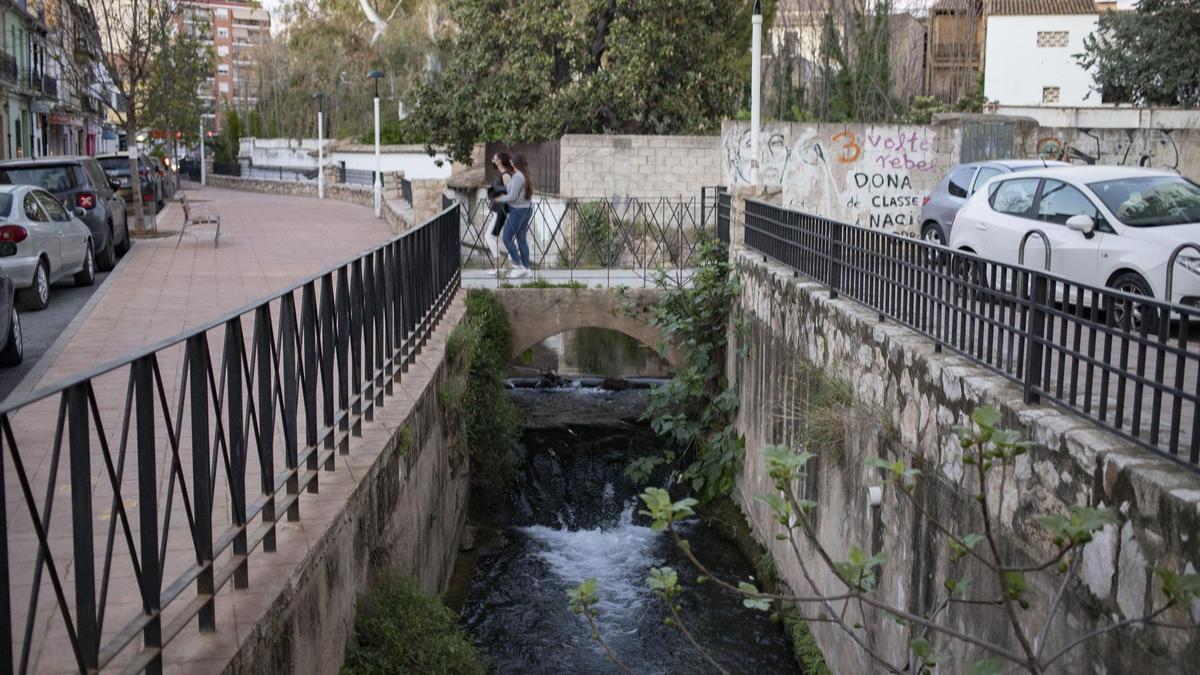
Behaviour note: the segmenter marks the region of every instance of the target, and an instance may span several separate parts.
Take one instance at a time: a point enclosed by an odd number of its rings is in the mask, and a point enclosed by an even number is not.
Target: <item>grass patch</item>
[[[581,290],[589,288],[585,283],[577,281],[557,282],[552,282],[543,278],[537,278],[537,279],[517,285],[506,282],[499,286],[504,289],[512,289],[516,288],[525,289],[564,289]]]
[[[755,540],[743,514],[730,498],[722,496],[698,507],[699,516],[722,535],[737,545],[743,556],[752,563],[759,587],[769,593],[785,594],[792,592],[779,575],[772,555]],[[806,675],[832,675],[822,653],[798,608],[776,602],[775,609],[791,642],[794,655]]]
[[[843,456],[846,439],[849,429],[867,422],[869,418],[877,417],[855,403],[853,386],[847,379],[827,374],[800,358],[792,377],[793,395],[780,413],[781,418],[794,427],[796,438],[800,439],[806,448],[820,456],[839,458]]]
[[[412,442],[412,432],[410,426],[406,424],[399,430],[394,454],[397,458],[406,455],[411,450]]]
[[[389,571],[376,580],[368,592],[359,596],[353,634],[347,645],[341,673],[359,675],[407,672],[413,673],[482,674],[486,670],[473,645],[463,633],[454,614],[444,606],[436,596],[424,593],[415,579]]]

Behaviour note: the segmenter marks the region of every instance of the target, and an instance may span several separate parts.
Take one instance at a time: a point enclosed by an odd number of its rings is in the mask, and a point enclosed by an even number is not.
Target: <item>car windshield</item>
[[[122,157],[106,157],[98,160],[101,165],[106,172],[121,175],[129,175],[129,159]]]
[[[1120,222],[1130,226],[1141,227],[1166,226],[1200,222],[1200,187],[1188,180],[1175,176],[1142,176],[1088,184]]]
[[[0,168],[0,183],[37,186],[53,193],[58,193],[71,190],[74,185],[69,167],[64,165],[58,166],[42,166],[6,167]]]

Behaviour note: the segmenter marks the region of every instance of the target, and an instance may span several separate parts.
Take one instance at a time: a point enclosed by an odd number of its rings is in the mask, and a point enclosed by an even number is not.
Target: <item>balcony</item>
[[[49,76],[36,74],[31,72],[29,75],[29,88],[35,93],[40,93],[49,98],[57,98],[58,90],[58,83],[56,78]]]
[[[15,58],[10,54],[0,52],[0,79],[15,83],[18,79],[18,68]]]

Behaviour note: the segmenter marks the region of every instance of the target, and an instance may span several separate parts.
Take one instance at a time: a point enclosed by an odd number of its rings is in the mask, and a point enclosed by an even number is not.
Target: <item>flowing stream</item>
[[[561,387],[554,389],[519,389],[510,393],[526,414],[527,430],[522,443],[525,462],[518,483],[505,501],[484,507],[498,536],[481,555],[462,612],[465,626],[496,673],[598,673],[619,672],[592,638],[584,619],[568,611],[567,591],[591,576],[598,581],[599,632],[621,660],[636,673],[695,673],[712,671],[676,628],[664,624],[669,608],[645,586],[651,567],[668,565],[676,569],[687,590],[677,601],[686,625],[722,666],[734,673],[794,673],[799,671],[782,630],[763,613],[744,608],[739,600],[710,584],[696,585],[697,574],[667,533],[654,532],[638,513],[641,487],[626,479],[623,472],[630,460],[658,449],[658,437],[636,420],[645,405],[646,392]],[[680,528],[700,558],[724,579],[747,579],[753,572],[736,547],[699,521],[689,521]]]

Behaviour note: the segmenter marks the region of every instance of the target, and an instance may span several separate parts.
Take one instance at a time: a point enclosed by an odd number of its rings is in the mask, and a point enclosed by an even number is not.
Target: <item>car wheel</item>
[[[16,294],[16,301],[23,310],[39,311],[48,307],[50,289],[48,269],[45,262],[41,261],[35,271],[33,282],[30,287],[18,290]]]
[[[0,366],[9,367],[19,365],[23,360],[23,337],[19,314],[15,307],[11,311],[10,327],[4,348],[0,352]]]
[[[971,300],[986,301],[991,300],[984,263],[980,261],[970,259],[962,255],[955,255],[951,263],[952,276],[960,282],[955,284],[954,297],[965,303]],[[973,251],[962,249],[958,253],[974,255]]]
[[[922,240],[928,243],[943,246],[947,245],[947,238],[941,225],[934,221],[930,221],[923,226],[921,232],[921,236]]]
[[[115,249],[115,232],[109,225],[107,243],[101,252],[100,252],[96,261],[97,268],[101,271],[109,271],[115,267],[117,260],[117,253]]]
[[[1125,327],[1134,332],[1140,332],[1144,322],[1150,322],[1148,327],[1152,328],[1157,325],[1157,310],[1149,303],[1143,303],[1128,299],[1119,299],[1113,298],[1111,306],[1112,326]],[[1153,292],[1148,282],[1139,274],[1135,272],[1124,272],[1112,279],[1108,287],[1129,295],[1153,297]]]
[[[115,249],[118,256],[123,256],[131,249],[131,241],[128,223],[128,217],[126,217],[123,224],[123,239],[115,245]]]
[[[92,245],[89,241],[86,245],[85,254],[82,269],[74,275],[75,284],[82,287],[91,286],[95,280],[96,269]]]

